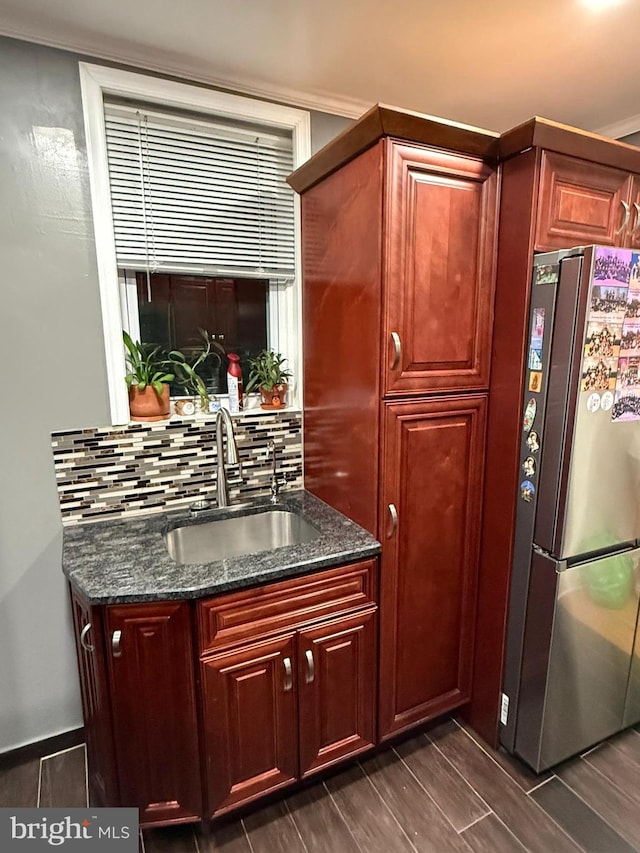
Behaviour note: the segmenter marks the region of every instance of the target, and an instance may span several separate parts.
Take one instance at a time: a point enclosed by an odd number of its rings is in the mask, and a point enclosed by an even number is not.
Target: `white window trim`
[[[93,214],[111,417],[113,426],[129,422],[128,398],[124,377],[126,372],[122,336],[123,321],[111,208],[103,103],[104,94],[140,99],[150,102],[243,120],[256,121],[290,130],[292,134],[294,169],[305,162],[311,154],[309,112],[192,85],[81,62],[79,68]],[[302,374],[301,305],[299,279],[301,266],[300,227],[300,204],[297,195],[295,201],[295,251],[296,277],[293,285],[278,289],[279,312],[276,338],[272,344],[287,357],[295,381],[294,406],[302,399]],[[276,325],[270,315],[270,330]]]

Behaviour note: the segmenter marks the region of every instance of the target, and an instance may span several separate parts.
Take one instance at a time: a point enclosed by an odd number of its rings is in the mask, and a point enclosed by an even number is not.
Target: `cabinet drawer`
[[[198,608],[199,647],[202,654],[214,649],[258,636],[371,604],[376,601],[376,571],[377,561],[372,559],[288,580],[223,595],[200,602]]]

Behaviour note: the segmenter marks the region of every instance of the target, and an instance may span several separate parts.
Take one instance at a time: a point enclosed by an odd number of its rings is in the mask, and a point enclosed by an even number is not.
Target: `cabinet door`
[[[301,631],[298,637],[298,685],[300,724],[300,770],[303,777],[319,770],[347,756],[355,754],[373,746],[375,739],[376,638],[375,631],[375,619],[377,608],[373,607],[364,612]]]
[[[147,824],[183,821],[201,816],[201,789],[191,632],[191,612],[187,602],[163,602],[157,603],[111,606],[107,608],[107,633],[115,739],[122,806],[137,806],[140,810],[140,821]]]
[[[208,814],[220,813],[282,786],[296,777],[298,764],[295,668],[293,634],[271,640],[246,645],[234,651],[212,655],[201,662],[201,671],[204,705],[204,725],[206,748],[206,773],[208,785]]]
[[[478,159],[404,144],[388,143],[388,188],[385,221],[388,254],[385,270],[386,315],[383,348],[385,387],[387,394],[486,387],[488,383],[497,214],[497,176],[493,169]]]
[[[88,780],[91,805],[106,807],[120,805],[116,775],[110,700],[102,631],[101,608],[90,608],[76,595],[72,593],[72,608],[80,682],[87,756]]]
[[[546,151],[542,155],[538,220],[535,249],[544,251],[594,243],[605,245],[624,245],[629,218],[628,200],[630,189],[630,176],[624,171],[552,152]]]
[[[204,328],[228,351],[248,349],[258,351],[267,345],[267,314],[268,280],[239,279],[153,273],[148,281],[146,273],[138,272],[136,277],[141,329],[144,339],[158,341],[166,347],[188,352],[194,348],[200,350],[203,342],[197,329]]]
[[[382,739],[412,725],[448,711],[467,702],[470,696],[482,489],[486,398],[482,394],[385,405],[382,498],[380,539],[383,545],[381,566],[379,732]]]

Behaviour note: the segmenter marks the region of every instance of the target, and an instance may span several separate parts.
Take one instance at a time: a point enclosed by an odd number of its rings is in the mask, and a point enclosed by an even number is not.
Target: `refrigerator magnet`
[[[537,408],[537,404],[534,398],[529,400],[526,406],[525,411],[523,422],[523,429],[527,432],[529,432],[534,422]]]
[[[526,440],[527,447],[528,447],[530,452],[533,453],[537,452],[539,450],[540,446],[538,434],[536,431],[532,430]]]
[[[523,470],[526,477],[530,478],[534,476],[536,472],[536,460],[532,456],[528,456],[524,461],[521,467]]]
[[[605,391],[602,395],[600,399],[600,406],[603,411],[608,411],[612,408],[614,400],[614,394],[610,391]]]
[[[601,402],[599,394],[594,392],[588,396],[587,401],[587,409],[590,413],[594,413],[598,411],[600,407]]]
[[[534,308],[532,316],[529,346],[529,353],[528,366],[530,370],[539,371],[542,369],[542,354],[545,320],[545,308]]]
[[[524,480],[520,485],[520,498],[526,502],[531,502],[535,494],[535,488],[533,484],[528,480]]]
[[[623,391],[616,391],[614,404],[612,408],[611,418],[613,422],[620,421],[633,421],[640,420],[640,398],[633,393],[626,393]]]
[[[617,360],[612,358],[598,359],[589,358],[584,360],[583,369],[583,373],[581,381],[581,391],[596,391],[613,390],[616,382]]]
[[[626,314],[627,294],[631,275],[632,255],[630,250],[610,247],[598,247],[595,252],[589,321],[596,320],[621,323]]]
[[[626,319],[622,327],[619,352],[619,356],[627,357],[632,356],[640,356],[640,322],[635,314],[632,319]],[[628,303],[628,310],[640,313],[640,298]],[[636,297],[640,297],[640,292],[634,292]]]
[[[558,282],[560,265],[557,262],[556,264],[544,265],[536,265],[534,268],[534,285],[547,284],[554,284]],[[544,312],[544,308],[540,310]]]
[[[542,380],[542,372],[538,371],[530,371],[529,376],[529,391],[536,393],[540,392],[541,388]]]

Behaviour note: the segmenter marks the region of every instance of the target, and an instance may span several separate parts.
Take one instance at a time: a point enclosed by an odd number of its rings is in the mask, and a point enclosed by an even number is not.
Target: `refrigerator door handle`
[[[620,228],[616,230],[615,234],[620,234],[624,231],[628,224],[630,216],[630,207],[628,203],[624,199],[621,203],[624,210],[624,217]]]

